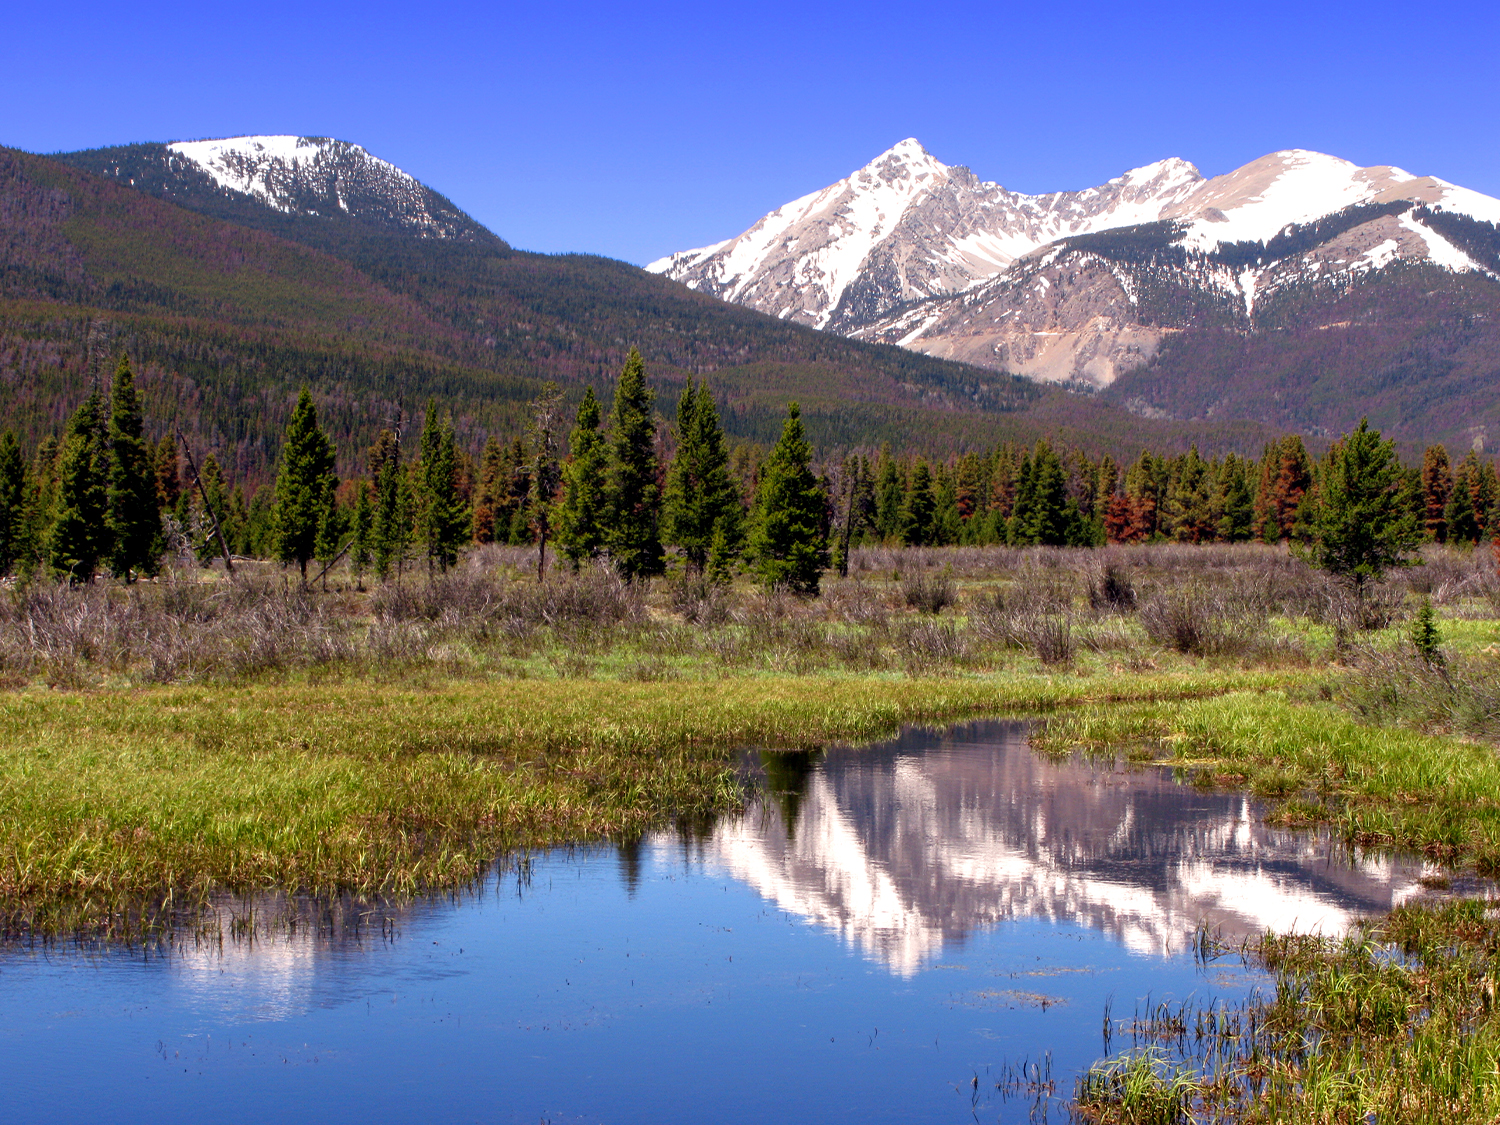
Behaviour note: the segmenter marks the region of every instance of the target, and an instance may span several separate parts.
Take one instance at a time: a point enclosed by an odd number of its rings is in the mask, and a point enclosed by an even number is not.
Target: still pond
[[[813,755],[749,755],[746,766],[763,770],[766,794],[743,814],[694,833],[659,833],[631,846],[554,851],[498,868],[482,888],[378,912],[291,903],[298,925],[237,938],[234,920],[276,904],[225,901],[203,935],[130,951],[62,945],[0,948],[0,1080],[9,1119],[116,1121],[306,1117],[321,1122],[944,1122],[1062,1120],[1076,1074],[1102,1053],[1106,1011],[1119,1021],[1166,1001],[1241,1001],[1261,980],[1232,956],[1201,963],[1192,952],[1201,924],[1232,940],[1270,928],[1335,931],[1423,892],[1421,862],[1348,854],[1317,835],[1268,830],[1251,798],[1178,784],[1168,772],[1045,760],[1029,751],[1025,723],[983,722]]]

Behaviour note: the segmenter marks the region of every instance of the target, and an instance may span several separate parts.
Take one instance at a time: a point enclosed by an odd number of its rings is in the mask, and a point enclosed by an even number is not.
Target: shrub
[[[1191,585],[1154,595],[1142,608],[1139,617],[1143,629],[1153,641],[1182,653],[1203,656],[1229,655],[1248,651],[1261,639],[1266,627],[1265,613],[1256,607],[1223,593],[1206,589],[1199,585]]]
[[[1033,649],[1041,662],[1049,666],[1072,663],[1075,651],[1071,620],[1069,616],[1062,614],[1037,614],[1031,624],[1031,639]]]
[[[1120,567],[1112,563],[1106,563],[1091,575],[1088,590],[1090,607],[1097,611],[1127,612],[1133,610],[1137,603],[1136,591]]]
[[[954,604],[956,600],[954,585],[948,573],[931,575],[922,570],[902,579],[902,595],[907,606],[935,616],[945,607]]]

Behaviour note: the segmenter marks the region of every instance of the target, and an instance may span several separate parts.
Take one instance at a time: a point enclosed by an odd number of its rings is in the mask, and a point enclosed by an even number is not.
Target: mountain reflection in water
[[[1162,768],[1132,769],[1040,758],[1029,749],[1024,722],[985,722],[939,732],[912,731],[884,744],[812,754],[761,754],[767,791],[742,817],[718,823],[702,846],[704,857],[782,908],[836,933],[899,976],[908,977],[978,929],[1025,917],[1077,923],[1109,931],[1135,952],[1163,954],[1181,948],[1200,924],[1232,939],[1273,930],[1340,932],[1359,916],[1387,911],[1417,892],[1425,869],[1420,861],[1349,853],[1320,834],[1272,830],[1261,823],[1256,802],[1244,794],[1203,791],[1176,782]],[[673,838],[663,834],[651,844],[668,848]]]

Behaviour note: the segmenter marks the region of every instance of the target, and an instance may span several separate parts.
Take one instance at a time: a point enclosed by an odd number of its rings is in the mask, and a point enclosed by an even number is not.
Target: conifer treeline
[[[678,402],[674,422],[661,433],[640,355],[633,350],[621,374],[608,418],[591,388],[585,393],[563,449],[560,396],[553,387],[531,404],[525,435],[489,443],[476,463],[456,447],[451,418],[430,402],[415,451],[398,423],[381,432],[369,453],[364,477],[342,483],[335,475],[332,443],[319,426],[313,399],[304,389],[288,425],[275,483],[248,498],[228,481],[211,453],[190,472],[173,437],[148,445],[129,362],[122,357],[107,397],[95,390],[75,412],[61,438],[46,439],[28,464],[14,433],[0,434],[0,573],[41,570],[76,582],[105,571],[123,579],[153,574],[166,551],[192,552],[205,563],[223,552],[296,564],[305,580],[314,562],[323,572],[345,555],[356,575],[397,576],[415,560],[442,571],[471,543],[537,544],[539,573],[550,541],[573,567],[604,558],[630,579],[663,573],[672,546],[689,570],[722,582],[742,563],[766,582],[813,593],[829,560],[842,567],[853,545],[1091,545],[1161,541],[1196,543],[1299,539],[1326,466],[1314,461],[1295,434],[1267,446],[1260,459],[1143,452],[1130,466],[1041,442],[1029,450],[1006,445],[933,463],[920,456],[850,454],[817,475],[796,405],[790,408],[780,441],[764,456],[749,446],[730,450],[708,385],[689,382]],[[1399,478],[1400,499],[1430,541],[1465,543],[1500,537],[1500,484],[1494,463],[1471,451],[1456,463],[1435,445]]]

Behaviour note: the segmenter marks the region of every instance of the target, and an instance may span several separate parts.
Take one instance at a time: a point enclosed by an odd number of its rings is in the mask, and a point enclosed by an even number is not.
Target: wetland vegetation
[[[743,800],[729,754],[737,746],[803,747],[984,714],[1057,712],[1037,737],[1049,749],[1129,747],[1139,759],[1172,760],[1216,785],[1246,786],[1273,800],[1287,823],[1328,822],[1354,840],[1414,848],[1490,871],[1500,851],[1485,691],[1492,691],[1497,583],[1487,557],[1429,547],[1426,566],[1397,572],[1359,603],[1280,548],[1247,546],[1069,549],[854,549],[849,575],[812,600],[685,576],[625,584],[604,568],[534,580],[532,549],[483,547],[447,573],[363,591],[341,570],[325,592],[243,564],[234,578],[194,567],[130,586],[22,584],[0,600],[0,764],[4,807],[0,897],[11,930],[117,920],[125,902],[225,887],[404,893],[469,879],[498,851],[634,833],[673,818],[706,818]],[[1441,672],[1392,678],[1391,665],[1433,667],[1408,638],[1423,596],[1436,606]]]

